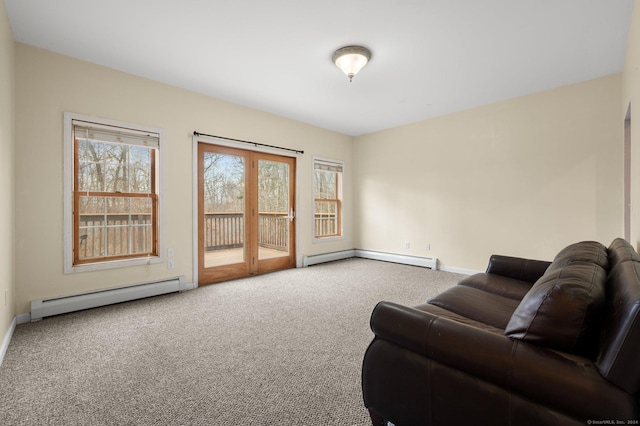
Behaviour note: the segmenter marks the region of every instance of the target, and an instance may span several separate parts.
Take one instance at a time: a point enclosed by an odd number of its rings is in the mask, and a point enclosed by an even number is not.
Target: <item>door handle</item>
[[[294,220],[295,216],[295,212],[292,207],[291,209],[290,207],[290,212],[288,218],[290,221],[291,223]]]

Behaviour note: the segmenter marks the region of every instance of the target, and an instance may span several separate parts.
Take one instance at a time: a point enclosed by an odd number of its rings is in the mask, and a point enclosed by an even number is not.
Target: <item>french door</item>
[[[198,143],[198,284],[203,285],[256,274],[295,267],[295,198],[295,158],[202,143]]]

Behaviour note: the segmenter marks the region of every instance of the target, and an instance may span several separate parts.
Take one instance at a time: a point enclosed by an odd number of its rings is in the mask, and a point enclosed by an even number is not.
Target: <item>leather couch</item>
[[[638,424],[640,376],[640,257],[626,241],[616,238],[608,248],[597,242],[580,242],[566,247],[550,262],[492,255],[486,272],[466,277],[456,285],[421,305],[412,307],[381,301],[372,312],[371,327],[375,335],[365,354],[362,369],[363,398],[374,425],[390,422],[396,425],[536,425]]]

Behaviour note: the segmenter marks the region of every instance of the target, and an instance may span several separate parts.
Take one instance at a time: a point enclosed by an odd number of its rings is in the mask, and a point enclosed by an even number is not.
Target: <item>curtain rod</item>
[[[288,148],[265,144],[249,141],[231,138],[214,135],[206,134],[195,131],[193,131],[194,136],[203,136],[221,139],[237,142],[251,144],[257,147],[258,146],[265,147],[294,152],[298,154],[304,154],[305,151],[292,149]]]

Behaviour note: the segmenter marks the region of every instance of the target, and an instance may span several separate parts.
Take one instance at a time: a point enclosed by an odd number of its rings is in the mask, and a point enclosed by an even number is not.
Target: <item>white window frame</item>
[[[162,150],[164,139],[163,131],[157,128],[73,113],[65,112],[64,117],[64,243],[64,274],[119,268],[160,263],[165,262],[164,249],[164,164]],[[158,163],[158,213],[158,255],[127,259],[107,260],[91,263],[73,265],[73,210],[74,147],[73,120],[89,122],[109,126],[121,127],[146,132],[159,134]]]
[[[312,222],[312,243],[319,243],[340,240],[344,240],[344,199],[343,195],[344,193],[345,167],[344,162],[345,161],[320,157],[313,157],[312,161],[312,202],[311,206]],[[340,187],[338,188],[340,204],[340,226],[339,235],[320,237],[316,237],[315,222],[315,201],[316,197],[315,190],[315,178],[316,162],[333,163],[342,167]]]

